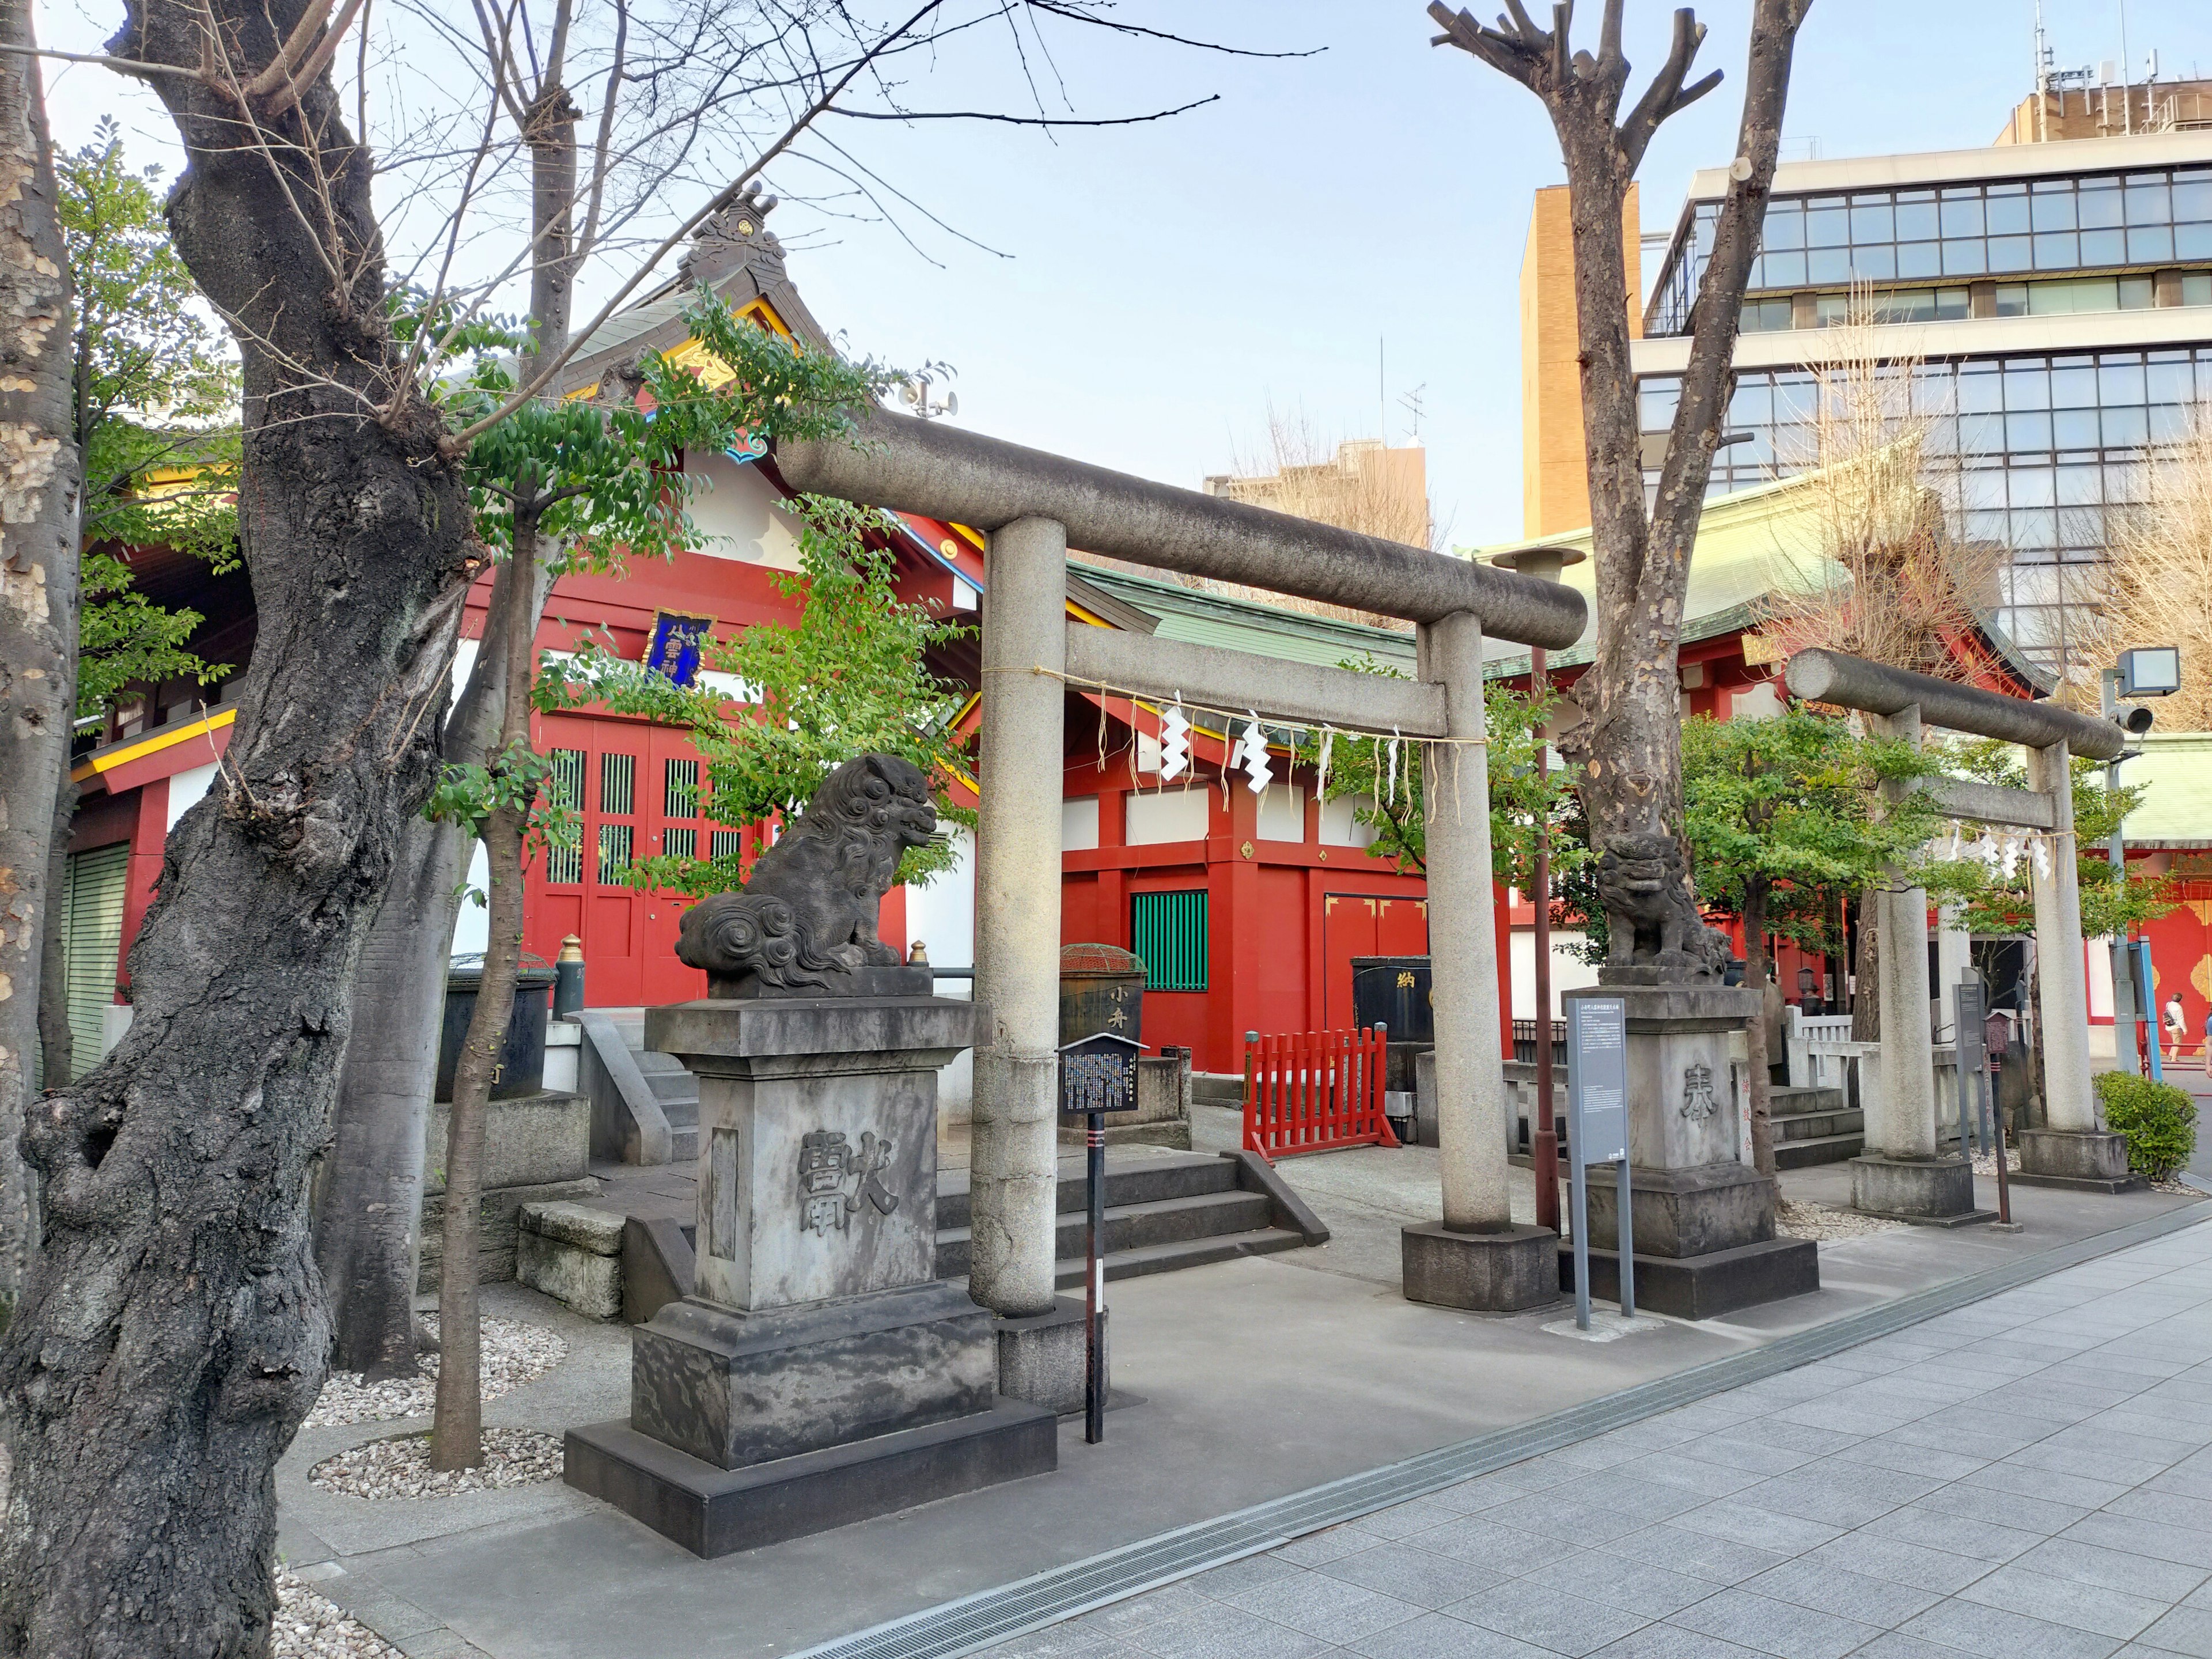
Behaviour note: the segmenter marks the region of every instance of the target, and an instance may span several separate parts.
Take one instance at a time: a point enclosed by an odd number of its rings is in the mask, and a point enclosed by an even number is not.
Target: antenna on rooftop
[[[1408,410],[1412,417],[1412,441],[1417,446],[1420,441],[1420,426],[1425,412],[1425,381],[1401,398],[1401,405]]]

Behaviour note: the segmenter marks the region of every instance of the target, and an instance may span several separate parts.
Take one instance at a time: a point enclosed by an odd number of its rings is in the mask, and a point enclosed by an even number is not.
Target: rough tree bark
[[[1586,773],[1581,790],[1596,851],[1656,829],[1681,836],[1682,805],[1676,652],[1690,560],[1704,496],[1733,386],[1732,357],[1741,305],[1775,167],[1795,40],[1812,0],[1754,0],[1746,86],[1733,177],[1695,302],[1693,339],[1652,511],[1646,514],[1621,228],[1625,197],[1652,137],[1665,120],[1720,82],[1719,71],[1684,85],[1705,31],[1688,8],[1675,11],[1669,58],[1632,111],[1620,113],[1631,69],[1620,49],[1624,0],[1606,0],[1596,55],[1570,47],[1571,3],[1553,6],[1552,30],[1538,28],[1520,0],[1505,0],[1508,13],[1492,30],[1437,2],[1428,13],[1443,31],[1435,42],[1455,46],[1524,85],[1544,102],[1558,136],[1569,184],[1583,416],[1595,555],[1597,623],[1596,659],[1577,696],[1590,717],[1564,741]]]
[[[411,1308],[417,1277],[425,1139],[444,1002],[444,981],[471,838],[459,826],[419,820],[408,826],[395,862],[392,883],[365,945],[356,985],[356,1025],[341,1081],[334,1145],[316,1224],[316,1253],[331,1301],[336,1365],[376,1380],[416,1373],[417,1329]],[[526,365],[563,349],[570,334],[574,276],[582,254],[574,225],[579,186],[575,105],[562,81],[570,6],[563,0],[551,17],[551,43],[535,96],[514,105],[532,160],[532,301]],[[500,747],[507,684],[506,644],[517,630],[508,608],[519,601],[530,606],[525,639],[532,639],[551,584],[542,561],[526,589],[514,586],[511,560],[495,577],[481,649],[444,732],[443,750],[448,761],[489,764]]]
[[[257,1659],[267,1650],[275,1513],[272,1468],[320,1387],[328,1325],[307,1237],[308,1166],[325,1139],[358,945],[386,879],[399,830],[433,783],[453,619],[473,574],[467,495],[436,416],[392,385],[403,357],[389,335],[369,158],[343,126],[319,6],[307,0],[215,0],[197,8],[133,3],[112,51],[138,64],[175,118],[188,160],[167,211],[179,253],[240,338],[246,390],[240,522],[260,630],[218,782],[169,836],[159,889],[130,957],[137,1017],[124,1042],[96,1070],[33,1108],[23,1146],[44,1180],[44,1243],[0,1352],[0,1423],[14,1475],[0,1536],[0,1653],[85,1659]]]
[[[69,872],[68,849],[78,795],[78,787],[67,778],[68,759],[65,745],[58,787],[55,793],[51,833],[43,945],[37,988],[38,1039],[46,1087],[61,1087],[71,1079],[75,1063],[73,1035],[70,1023],[66,971],[66,936],[62,925],[62,896]],[[74,703],[76,629],[70,629],[71,700]]]
[[[30,1200],[16,1144],[33,1087],[46,919],[52,899],[50,842],[57,792],[64,785],[74,711],[77,626],[79,461],[70,428],[70,294],[67,263],[37,60],[28,0],[0,0],[0,1327],[8,1324],[30,1249]]]
[[[1748,1089],[1753,1165],[1759,1173],[1771,1177],[1777,1174],[1771,1112],[1771,1080],[1765,1000],[1771,966],[1766,948],[1766,911],[1770,883],[1756,874],[1746,881],[1742,919],[1745,938],[1746,984],[1761,995],[1761,1012],[1747,1028]]]
[[[334,1114],[333,1135],[316,1224],[316,1256],[331,1308],[334,1366],[376,1380],[416,1374],[418,1339],[412,1303],[417,1280],[423,1168],[450,950],[471,839],[465,829],[416,816],[403,825],[389,885],[363,943],[354,985],[354,1017]],[[483,640],[463,691],[445,723],[441,749],[448,761],[490,763],[502,720],[508,614],[514,601],[509,564],[495,579]],[[548,586],[541,579],[528,597],[533,629]]]

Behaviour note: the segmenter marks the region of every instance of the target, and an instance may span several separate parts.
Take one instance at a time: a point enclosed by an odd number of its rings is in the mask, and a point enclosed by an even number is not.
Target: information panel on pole
[[[1989,1079],[1984,1029],[1986,1015],[1984,988],[1978,982],[1962,982],[1954,988],[1956,1044],[1958,1061],[1960,1147],[1962,1155],[1973,1156],[1975,1142],[1985,1152],[1993,1145],[1984,1115]]]
[[[1587,1166],[1610,1163],[1615,1169],[1619,1226],[1617,1237],[1620,1306],[1624,1318],[1634,1316],[1633,1246],[1629,1144],[1626,1002],[1620,998],[1578,996],[1567,999],[1569,1140],[1572,1237],[1577,1328],[1587,1330],[1589,1324]]]

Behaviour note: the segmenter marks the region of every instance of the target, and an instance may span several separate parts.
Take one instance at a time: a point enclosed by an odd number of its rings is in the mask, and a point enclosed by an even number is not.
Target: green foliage
[[[514,744],[488,766],[477,763],[449,764],[442,773],[422,813],[428,820],[458,824],[481,840],[486,822],[495,811],[508,810],[524,817],[528,842],[540,848],[573,848],[579,844],[581,821],[558,790],[547,787],[553,771],[550,760],[534,752],[525,744]],[[467,895],[481,906],[486,902],[484,894],[471,889]]]
[[[974,811],[951,804],[946,787],[954,771],[967,765],[951,722],[963,700],[928,673],[923,653],[963,630],[896,594],[894,559],[884,544],[884,520],[872,509],[807,496],[799,501],[801,572],[775,578],[781,589],[804,605],[795,625],[757,624],[705,648],[706,665],[740,680],[751,701],[736,701],[708,686],[678,687],[660,674],[590,645],[540,676],[538,706],[550,711],[592,702],[687,730],[705,760],[706,815],[734,828],[798,811],[833,768],[863,752],[896,754],[932,778],[941,817],[972,826]],[[637,860],[627,878],[635,885],[702,895],[738,886],[746,874],[737,859],[662,855]],[[899,879],[919,883],[949,866],[951,848],[942,842],[907,852]]]
[[[519,525],[535,534],[530,548],[551,547],[553,569],[622,570],[632,559],[666,556],[696,545],[700,536],[686,508],[696,482],[682,465],[686,450],[725,450],[763,440],[831,438],[851,432],[854,412],[898,376],[872,361],[851,363],[739,319],[702,287],[684,317],[708,357],[704,369],[651,353],[641,362],[635,395],[620,392],[612,400],[532,399],[473,441],[465,459],[478,536],[498,556],[513,557]],[[532,696],[545,709],[599,700],[694,728],[714,769],[712,742],[727,738],[721,699],[706,692],[680,692],[663,678],[588,644],[574,660],[538,681]],[[520,386],[514,326],[499,319],[466,320],[410,310],[396,304],[394,327],[403,338],[434,328],[458,366],[438,383],[440,404],[458,426],[495,412]],[[499,769],[452,766],[431,805],[432,815],[480,823],[501,787]],[[810,533],[834,539],[849,527],[854,558],[888,589],[889,556],[862,547],[857,510],[828,503],[809,507]],[[895,634],[912,652],[904,663],[854,662],[849,674],[867,676],[864,695],[891,696],[920,670],[920,637],[910,629]],[[655,857],[636,866],[636,883],[704,893],[730,885],[681,860]],[[511,755],[505,772],[520,802],[538,802],[530,823],[542,832],[566,805],[538,797],[546,768],[526,769]],[[795,706],[804,706],[817,682],[846,674],[827,654],[833,641],[821,642],[788,688]],[[825,556],[810,574],[834,601],[818,623],[811,607],[799,631],[829,629],[840,580],[852,580],[852,562]],[[758,769],[733,760],[715,798],[726,812],[761,799],[741,781]],[[870,745],[833,722],[823,741],[848,744],[812,777]],[[750,658],[755,629],[722,649],[733,658]],[[780,796],[732,823],[748,823],[788,802]],[[875,597],[870,580],[859,580],[864,605]],[[783,685],[736,667],[752,684]]]
[[[1945,820],[1922,796],[1908,789],[1895,801],[1882,799],[1881,785],[1905,785],[1940,770],[1939,762],[1897,740],[1855,736],[1843,719],[1793,711],[1765,720],[1690,719],[1681,727],[1686,832],[1693,854],[1698,896],[1710,908],[1739,917],[1756,895],[1768,928],[1812,951],[1840,950],[1832,936],[1835,894],[1856,895],[1882,884],[1893,869],[1940,896],[1978,877],[1923,854]]]
[[[227,343],[200,313],[199,292],[170,241],[156,185],[161,169],[126,170],[115,122],[103,119],[95,143],[57,161],[60,212],[77,304],[72,420],[83,464],[82,530],[87,544],[169,544],[226,568],[236,559],[239,371]],[[96,716],[112,706],[128,683],[191,676],[204,685],[228,672],[185,648],[203,617],[194,611],[163,609],[132,589],[130,568],[117,556],[94,550],[83,557],[78,716]]]
[[[2104,853],[2115,827],[2142,802],[2142,788],[2126,785],[2108,793],[2100,763],[2074,757],[2069,768],[2075,827],[2076,870],[2084,937],[2115,937],[2162,916],[2172,908],[2169,878],[2113,869]],[[1980,866],[1965,911],[1968,927],[1976,933],[2019,936],[2033,933],[2034,915],[2030,861],[2024,856],[2010,876]],[[2008,787],[2026,787],[2026,771],[2019,748],[1991,739],[1958,740],[1929,751],[1941,754],[1948,770],[1978,781]],[[1969,823],[1968,833],[1982,833],[1989,827]],[[2013,834],[1999,827],[1989,834]]]
[[[2130,1170],[2152,1180],[2165,1181],[2186,1164],[2195,1148],[2197,1107],[2185,1090],[2128,1073],[2111,1072],[2098,1074],[2094,1080],[2106,1127],[2127,1136]]]
[[[1546,779],[1538,777],[1541,727],[1559,699],[1554,693],[1538,699],[1522,696],[1498,684],[1486,686],[1486,756],[1494,869],[1499,880],[1526,890],[1533,881],[1535,829],[1540,817],[1549,823],[1551,864],[1554,875],[1572,872],[1588,855],[1583,841],[1571,833],[1572,771],[1555,766]],[[1413,874],[1425,871],[1425,787],[1420,741],[1343,733],[1301,732],[1293,750],[1298,765],[1317,768],[1324,740],[1328,747],[1326,799],[1366,798],[1353,817],[1377,831],[1370,851]],[[1436,757],[1443,788],[1452,787],[1455,767],[1471,763],[1473,750],[1438,744]],[[1370,657],[1338,665],[1354,672],[1403,678],[1400,672]]]

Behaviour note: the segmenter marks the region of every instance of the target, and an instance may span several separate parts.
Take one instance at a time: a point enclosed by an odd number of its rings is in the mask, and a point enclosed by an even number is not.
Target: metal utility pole
[[[1532,1164],[1535,1182],[1535,1225],[1558,1231],[1560,1221],[1558,1177],[1559,1146],[1555,1118],[1549,909],[1550,881],[1547,817],[1540,815],[1534,828],[1532,903],[1534,913],[1534,998],[1535,1008],[1536,1112],[1532,1129]],[[1541,547],[1496,555],[1492,562],[1525,575],[1558,582],[1565,566],[1583,562],[1587,556],[1572,547]],[[1549,691],[1547,653],[1542,647],[1531,647],[1531,697],[1539,699]],[[1540,730],[1537,763],[1540,787],[1548,784],[1549,747]]]

